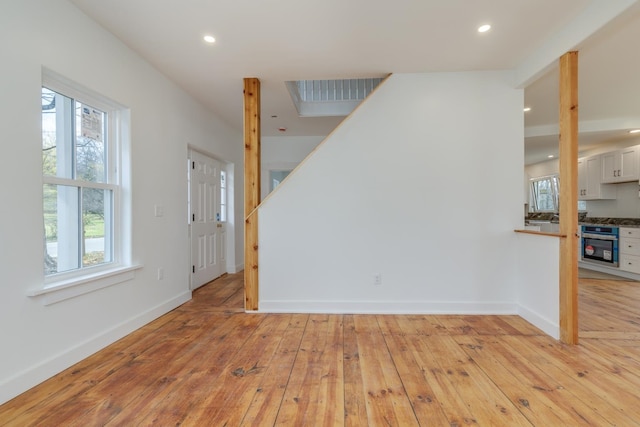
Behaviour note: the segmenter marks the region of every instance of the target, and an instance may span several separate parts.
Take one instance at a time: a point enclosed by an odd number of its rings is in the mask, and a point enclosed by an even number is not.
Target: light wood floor
[[[560,344],[516,316],[437,316],[261,314],[242,314],[242,274],[226,276],[196,291],[193,300],[0,407],[0,426],[130,426],[134,425],[235,426],[239,425],[328,426],[532,426],[640,426],[640,283],[581,279],[580,296],[581,345],[572,347]]]

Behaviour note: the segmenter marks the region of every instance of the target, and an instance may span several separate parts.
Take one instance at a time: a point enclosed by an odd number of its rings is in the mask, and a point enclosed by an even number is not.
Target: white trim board
[[[518,315],[553,338],[558,340],[560,337],[560,333],[559,324],[555,323],[533,311],[527,308],[522,306],[518,306]]]
[[[518,307],[515,303],[505,302],[478,303],[474,302],[439,302],[425,301],[421,302],[391,301],[298,301],[267,301],[261,300],[259,313],[316,313],[339,314],[445,314],[472,315],[518,315]]]

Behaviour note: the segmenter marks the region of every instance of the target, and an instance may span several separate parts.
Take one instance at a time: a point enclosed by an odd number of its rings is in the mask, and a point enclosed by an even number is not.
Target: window
[[[118,107],[101,97],[86,93],[76,87],[59,81],[45,74],[41,95],[42,101],[42,137],[44,252],[44,272],[46,277],[56,277],[64,273],[88,274],[102,267],[111,267],[122,260],[122,241],[118,233],[121,217],[119,208],[121,187],[118,172],[117,155],[119,144],[117,131],[119,123]]]
[[[531,179],[531,202],[533,211],[538,212],[558,212],[559,179],[557,175],[549,176]]]
[[[220,175],[220,214],[218,220],[222,222],[227,222],[227,185],[226,180],[227,182],[227,175],[225,170],[221,170]]]
[[[530,210],[534,212],[559,212],[559,178],[557,174],[549,176],[531,179],[531,206]],[[585,212],[587,207],[585,201],[578,201],[578,211]]]

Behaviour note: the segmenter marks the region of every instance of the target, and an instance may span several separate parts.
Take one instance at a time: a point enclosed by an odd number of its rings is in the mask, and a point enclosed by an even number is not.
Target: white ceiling
[[[581,146],[626,137],[625,130],[640,126],[640,50],[634,44],[640,41],[640,8],[636,0],[354,0],[69,0],[232,126],[240,130],[242,126],[242,78],[259,77],[262,89],[262,136],[284,135],[277,128],[287,127],[286,135],[327,135],[343,118],[298,118],[284,83],[288,80],[378,77],[393,73],[515,69],[525,89],[525,103],[534,109],[525,115],[527,164],[545,160],[548,153],[557,154],[557,68],[554,60],[569,49],[580,49],[580,100]],[[475,29],[482,23],[493,24],[490,32],[480,35]],[[216,37],[216,43],[210,46],[201,40],[206,33]],[[622,10],[622,14],[592,36],[585,38]]]

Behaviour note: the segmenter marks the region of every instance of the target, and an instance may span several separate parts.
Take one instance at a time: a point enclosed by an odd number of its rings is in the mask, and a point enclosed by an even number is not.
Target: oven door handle
[[[618,237],[614,235],[606,235],[596,234],[586,233],[582,233],[582,237],[585,238],[589,238],[603,240],[613,241],[617,241]]]

